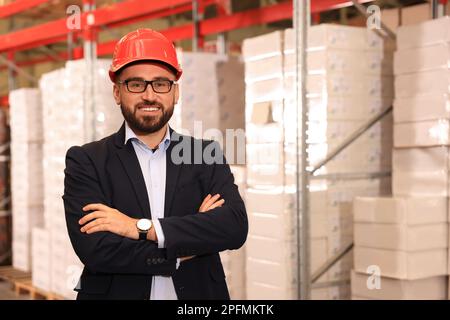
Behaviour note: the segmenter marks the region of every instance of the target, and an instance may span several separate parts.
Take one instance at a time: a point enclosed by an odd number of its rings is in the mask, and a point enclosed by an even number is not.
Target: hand
[[[136,226],[137,220],[126,215],[115,209],[109,207],[103,204],[89,204],[83,207],[83,211],[94,211],[86,215],[78,221],[80,225],[85,225],[81,228],[81,232],[85,232],[86,234],[90,234],[101,231],[106,231],[114,233],[121,236],[137,240],[140,238]]]
[[[213,196],[210,195],[212,194],[208,194],[203,201],[200,207],[199,212],[204,213],[215,208],[220,207],[222,206],[225,201],[224,199],[217,200],[220,198],[220,194],[217,194]],[[181,257],[180,259],[180,263],[185,261],[193,258],[196,256],[189,256],[185,257]]]
[[[225,201],[224,199],[220,199],[219,201],[220,195],[221,194],[217,194],[213,196],[210,195],[212,194],[208,194],[203,201],[199,209],[199,212],[203,213],[207,211],[211,210],[218,207],[221,207]]]

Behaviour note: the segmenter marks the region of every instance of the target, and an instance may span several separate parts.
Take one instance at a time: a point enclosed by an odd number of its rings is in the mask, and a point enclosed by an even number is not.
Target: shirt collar
[[[127,122],[125,120],[125,139],[124,144],[125,144],[130,140],[138,141],[139,143],[148,148],[150,148],[138,138],[134,132],[129,126]],[[170,132],[169,127],[167,124],[166,131],[164,138],[158,146],[158,149],[162,149],[162,150],[166,151],[170,143]]]

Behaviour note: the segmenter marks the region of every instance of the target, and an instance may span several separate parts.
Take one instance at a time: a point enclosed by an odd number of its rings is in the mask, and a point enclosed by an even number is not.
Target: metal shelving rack
[[[294,0],[294,10],[295,50],[297,72],[295,80],[297,107],[297,124],[300,124],[297,131],[297,163],[296,178],[297,190],[296,197],[297,221],[299,226],[297,239],[298,243],[298,299],[310,299],[312,287],[317,288],[337,283],[316,284],[317,280],[350,251],[354,248],[352,242],[343,247],[322,266],[311,274],[309,265],[310,259],[310,240],[309,233],[310,229],[309,206],[309,179],[328,177],[328,175],[314,175],[318,170],[333,159],[356,140],[376,123],[392,112],[393,106],[388,107],[370,119],[328,153],[324,160],[311,167],[307,167],[307,137],[306,133],[308,113],[306,99],[306,81],[307,73],[306,60],[307,36],[312,12],[311,7],[313,0]],[[436,18],[445,14],[445,7],[448,0],[432,0],[432,17]],[[353,4],[362,16],[368,17],[368,13],[360,1],[352,0]],[[372,174],[361,174],[360,176],[366,178],[378,178],[386,176],[390,176],[390,172],[381,172]],[[385,36],[395,39],[395,34],[381,21],[381,27],[385,33]],[[345,178],[345,175],[339,175],[335,178]],[[301,140],[300,146],[298,140]]]

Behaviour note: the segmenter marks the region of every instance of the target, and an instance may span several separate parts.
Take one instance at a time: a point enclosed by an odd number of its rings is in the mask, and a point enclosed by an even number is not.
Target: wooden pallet
[[[63,300],[63,298],[56,294],[39,289],[32,285],[31,274],[30,272],[25,272],[15,269],[11,266],[0,266],[0,280],[6,281],[10,283],[13,289],[17,296],[24,294],[28,294],[30,297],[30,299]]]
[[[22,294],[29,294],[31,300],[63,300],[63,298],[56,294],[42,290],[33,286],[31,279],[21,279],[23,280],[18,280],[14,282],[14,289],[17,296],[18,296]]]
[[[22,279],[31,278],[31,274],[30,272],[26,272],[19,270],[15,269],[11,266],[0,266],[0,280],[7,281],[12,283],[13,281]]]

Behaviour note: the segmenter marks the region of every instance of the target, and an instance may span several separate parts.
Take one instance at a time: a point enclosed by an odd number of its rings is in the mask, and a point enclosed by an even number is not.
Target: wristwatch
[[[137,229],[139,233],[139,240],[146,240],[147,238],[148,231],[151,229],[152,225],[152,221],[148,219],[139,219],[136,224]]]

